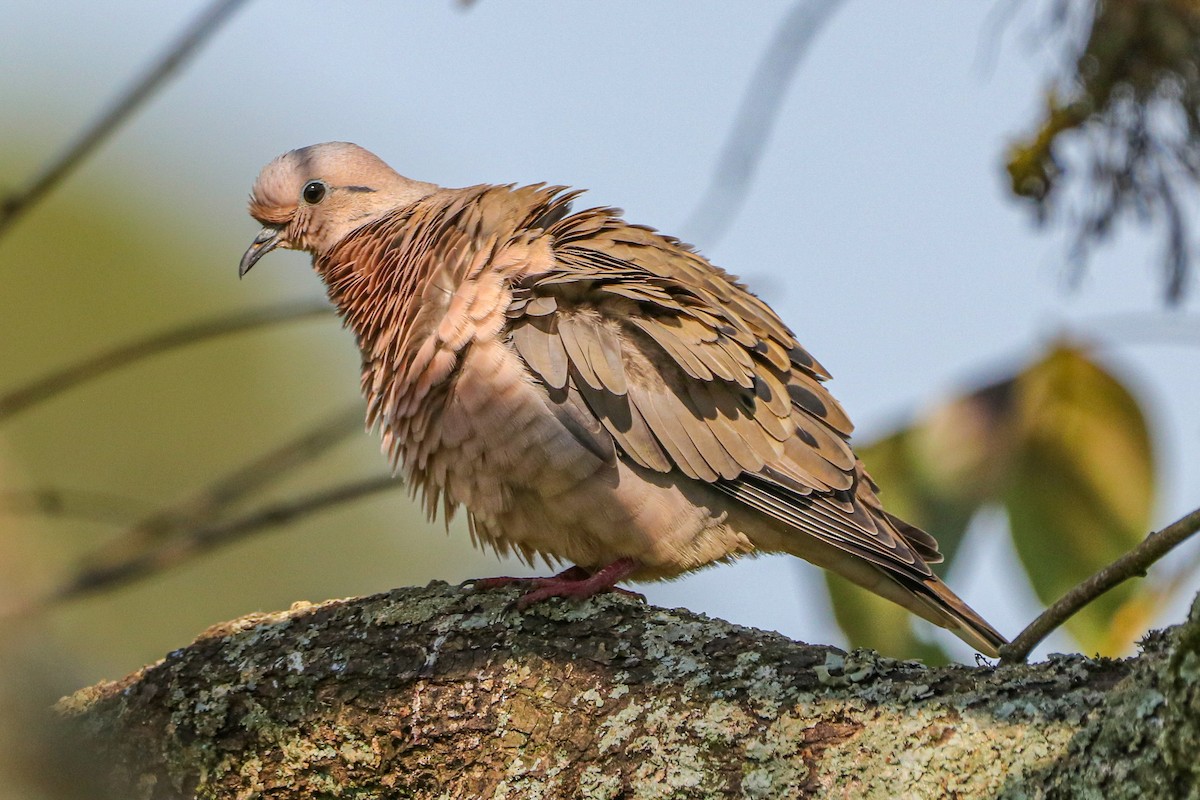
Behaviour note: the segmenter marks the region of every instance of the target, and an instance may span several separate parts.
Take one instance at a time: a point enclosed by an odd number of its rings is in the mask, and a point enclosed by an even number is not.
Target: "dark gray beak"
[[[243,277],[262,257],[281,244],[281,232],[278,228],[264,227],[253,241],[242,257],[239,267],[239,278]]]

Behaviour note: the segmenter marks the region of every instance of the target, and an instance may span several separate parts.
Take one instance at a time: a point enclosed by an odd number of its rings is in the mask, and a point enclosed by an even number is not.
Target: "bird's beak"
[[[281,237],[282,233],[279,229],[271,227],[264,227],[253,241],[242,257],[239,267],[239,278],[248,273],[258,260],[281,244]]]

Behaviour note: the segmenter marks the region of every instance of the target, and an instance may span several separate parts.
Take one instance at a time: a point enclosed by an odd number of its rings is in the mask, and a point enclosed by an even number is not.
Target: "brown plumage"
[[[576,193],[550,186],[478,186],[451,190],[402,178],[372,154],[348,143],[328,143],[286,153],[265,167],[254,186],[250,213],[266,226],[242,259],[241,274],[275,246],[308,250],[333,302],[361,348],[368,421],[381,427],[385,451],[423,498],[428,514],[467,507],[473,537],[501,552],[571,562],[578,567],[541,583],[528,599],[591,593],[626,579],[667,579],[708,564],[758,552],[788,552],[834,571],[950,630],[993,657],[1005,639],[940,582],[927,565],[941,558],[934,538],[884,512],[869,476],[847,442],[853,425],[822,383],[830,376],[767,305],[682,242],[621,220],[613,209],[571,210]]]

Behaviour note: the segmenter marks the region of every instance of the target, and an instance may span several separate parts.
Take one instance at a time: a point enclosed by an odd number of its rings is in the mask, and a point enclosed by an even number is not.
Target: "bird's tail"
[[[919,579],[915,576],[892,574],[898,581],[912,592],[920,605],[912,610],[934,623],[947,628],[980,652],[992,657],[998,657],[1000,648],[1008,641],[937,577]],[[926,532],[885,511],[883,516],[896,532],[928,563],[942,562],[936,539]],[[933,616],[922,614],[923,609],[932,612]]]
[[[934,623],[949,630],[983,654],[992,657],[999,657],[999,648],[1008,643],[1006,638],[1002,635],[952,591],[944,582],[935,577],[919,582],[898,578],[926,608],[912,610]],[[922,609],[929,613],[921,614]]]

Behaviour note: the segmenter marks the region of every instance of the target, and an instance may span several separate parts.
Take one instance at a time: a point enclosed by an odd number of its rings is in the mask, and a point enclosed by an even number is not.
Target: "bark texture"
[[[120,681],[93,686],[63,700],[59,707],[99,750],[121,797],[137,798],[624,798],[919,798],[1200,797],[1200,602],[1185,625],[1147,638],[1138,657],[1121,661],[1063,655],[1033,666],[928,668],[862,651],[845,653],[613,595],[571,605],[554,602],[520,613],[509,610],[515,595],[434,584],[360,599],[298,605],[286,612],[246,617],[208,630],[191,645]]]

